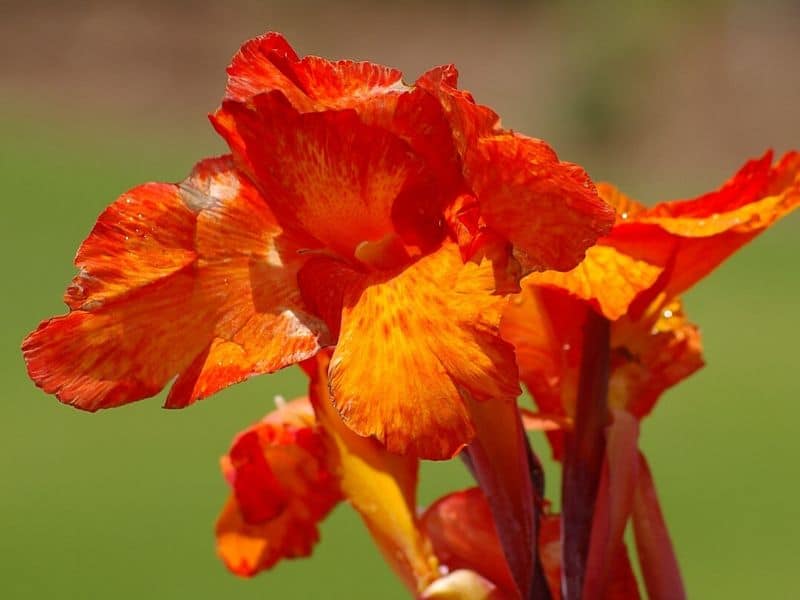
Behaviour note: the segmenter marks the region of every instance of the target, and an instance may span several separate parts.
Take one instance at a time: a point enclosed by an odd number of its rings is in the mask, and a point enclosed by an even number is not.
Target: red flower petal
[[[215,125],[254,177],[282,226],[296,233],[302,232],[312,244],[329,248],[348,259],[352,259],[359,245],[365,242],[377,242],[401,232],[395,229],[393,216],[403,203],[412,203],[411,210],[430,201],[430,182],[419,160],[402,140],[382,129],[362,123],[356,114],[349,111],[299,114],[276,94],[256,96],[254,110],[237,103],[226,103],[215,118]]]
[[[102,214],[96,226],[79,251],[76,261],[81,271],[66,294],[72,313],[43,322],[22,344],[31,378],[48,393],[55,393],[62,401],[90,411],[124,404],[156,394],[176,375],[180,375],[168,399],[167,406],[183,406],[249,376],[278,369],[313,355],[326,331],[323,324],[306,313],[295,282],[301,259],[251,185],[231,170],[229,158],[201,162],[182,185],[146,184],[123,195]]]
[[[425,511],[422,517],[422,525],[432,542],[435,551],[441,562],[451,570],[468,569],[477,572],[510,595],[519,598],[515,583],[505,558],[497,533],[489,506],[484,495],[479,488],[473,488],[450,494],[438,500]]]

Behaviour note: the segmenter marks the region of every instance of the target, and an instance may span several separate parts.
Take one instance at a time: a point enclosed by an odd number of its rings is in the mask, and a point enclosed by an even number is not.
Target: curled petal
[[[218,552],[230,570],[239,575],[250,576],[269,568],[282,559],[308,556],[319,537],[317,525],[340,500],[341,496],[337,477],[327,470],[323,434],[315,422],[308,401],[303,399],[292,402],[290,409],[280,409],[238,436],[222,463],[223,472],[233,491],[218,521],[216,529]]]
[[[626,314],[630,305],[639,294],[654,285],[663,271],[662,267],[631,257],[609,246],[598,245],[589,247],[583,260],[573,270],[562,272],[552,270],[532,273],[525,278],[523,285],[537,285],[551,287],[566,291],[575,297],[588,302],[610,320],[615,320]]]
[[[333,401],[346,423],[359,435],[374,436],[392,452],[413,454],[430,459],[450,458],[473,438],[475,431],[461,392],[466,391],[478,401],[515,397],[519,392],[512,348],[498,336],[498,326],[505,298],[493,295],[494,279],[491,262],[462,264],[458,250],[453,244],[446,245],[400,272],[366,274],[354,278],[346,265],[329,259],[324,266],[342,274],[337,278],[345,283],[340,337],[330,367],[330,378]],[[304,294],[315,296],[330,292],[303,286]],[[381,392],[381,402],[375,402],[372,394]]]
[[[489,136],[499,130],[500,124],[500,117],[488,107],[476,103],[469,92],[457,89],[458,72],[454,65],[447,65],[433,68],[422,75],[416,82],[417,86],[429,93],[438,101],[450,125],[453,140],[460,155],[464,159],[480,138]]]
[[[398,70],[367,62],[357,62],[346,60],[332,61],[316,56],[308,56],[300,59],[282,35],[270,32],[246,42],[237,53],[228,69],[228,82],[226,90],[226,99],[244,102],[251,101],[254,96],[265,92],[278,91],[286,97],[296,109],[304,112],[329,108],[352,108],[373,98],[406,90],[401,80],[402,74]]]
[[[635,259],[661,266],[666,271],[658,286],[646,297],[647,303],[660,291],[669,299],[688,289],[714,269],[729,256],[775,222],[792,211],[800,205],[800,153],[790,152],[772,166],[772,153],[767,153],[761,160],[749,162],[728,182],[719,190],[692,200],[664,202],[637,214],[631,219],[618,223],[611,235],[602,242]],[[613,188],[605,187],[603,193],[609,193]]]
[[[145,184],[123,195],[100,216],[97,224],[80,249],[75,263],[81,269],[65,295],[72,312],[45,322],[22,343],[31,378],[48,393],[54,393],[62,401],[90,411],[115,406],[157,394],[173,377],[179,376],[166,402],[169,407],[183,406],[252,375],[274,371],[315,354],[328,334],[323,323],[306,312],[295,279],[302,261],[255,189],[232,169],[230,157],[202,161],[182,185]]]
[[[543,141],[511,133],[501,133],[479,140],[476,149],[467,156],[465,165],[467,178],[480,203],[481,215],[490,228],[506,237],[514,246],[516,256],[526,271],[556,270],[565,271],[574,268],[582,259],[586,250],[600,237],[609,232],[614,221],[614,210],[601,199],[586,172],[576,165],[559,161],[554,151]]]

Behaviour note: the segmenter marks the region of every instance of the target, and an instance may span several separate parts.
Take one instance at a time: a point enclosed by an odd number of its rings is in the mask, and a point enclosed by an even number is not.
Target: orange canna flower
[[[271,33],[245,43],[229,67],[225,99],[210,120],[231,148],[229,155],[199,162],[187,179],[178,184],[144,184],[122,195],[102,215],[75,257],[79,272],[64,296],[71,313],[45,321],[22,343],[29,374],[36,384],[65,403],[90,411],[117,406],[154,395],[174,379],[165,406],[182,408],[227,386],[313,357],[324,347],[337,345],[330,364],[331,399],[347,425],[361,436],[374,436],[391,451],[435,459],[450,458],[473,439],[477,431],[469,402],[514,398],[518,393],[518,376],[511,347],[497,333],[506,293],[516,287],[520,274],[536,270],[573,268],[598,237],[609,231],[614,216],[582,169],[559,160],[546,143],[502,129],[496,114],[456,87],[457,73],[452,66],[434,68],[409,86],[397,70],[374,64],[298,56],[280,35]]]
[[[647,209],[608,185],[599,185],[600,195],[617,209],[617,222],[609,235],[600,239],[577,268],[565,273],[547,272],[530,274],[522,281],[522,292],[503,315],[502,333],[515,347],[522,379],[533,394],[540,413],[526,415],[528,425],[546,431],[556,458],[565,460],[564,512],[571,510],[568,495],[583,505],[584,526],[591,523],[591,535],[565,551],[565,557],[584,556],[585,563],[563,567],[581,575],[575,577],[570,594],[600,594],[609,588],[627,520],[632,517],[643,576],[651,598],[679,598],[685,595],[674,555],[647,463],[637,448],[638,420],[649,414],[662,393],[704,365],[698,329],[685,318],[679,296],[740,247],[800,204],[800,153],[791,152],[773,164],[771,153],[748,163],[719,190],[692,200],[665,202]],[[571,478],[569,469],[582,473]]]
[[[583,340],[582,327],[590,308],[612,322],[610,337],[609,405],[624,409],[641,419],[649,413],[663,392],[703,366],[699,331],[685,317],[679,294],[688,289],[740,247],[800,204],[800,153],[791,152],[773,165],[771,153],[748,163],[719,190],[692,200],[662,202],[649,210],[606,183],[597,186],[603,198],[617,209],[617,221],[612,231],[589,250],[580,265],[565,274],[552,271],[530,274],[522,281],[522,292],[508,307],[503,317],[502,334],[515,345],[521,377],[533,394],[541,413],[527,416],[549,432],[557,459],[562,454],[560,427],[573,421]]]

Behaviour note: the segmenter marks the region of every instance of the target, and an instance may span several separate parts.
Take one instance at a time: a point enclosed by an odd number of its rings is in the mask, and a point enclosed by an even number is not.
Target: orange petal
[[[479,200],[482,217],[490,228],[507,238],[515,246],[515,255],[526,271],[556,270],[565,271],[574,268],[582,259],[586,250],[611,229],[614,221],[614,210],[600,199],[594,186],[586,173],[576,165],[559,161],[554,151],[543,141],[511,133],[503,133],[480,139],[476,150],[466,157],[467,179]]]
[[[589,302],[608,319],[615,320],[626,314],[630,305],[639,294],[654,285],[663,271],[663,267],[636,259],[610,246],[596,245],[588,249],[584,258],[577,267],[568,272],[548,271],[532,273],[525,278],[523,285],[536,285],[552,287],[563,290],[580,299]]]
[[[668,298],[682,293],[713,270],[725,259],[768,227],[800,205],[800,153],[792,152],[783,157],[775,166],[771,166],[771,153],[760,160],[748,163],[727,183],[719,190],[693,200],[664,202],[625,221],[618,223],[611,235],[602,242],[636,259],[665,267],[668,272],[658,291],[663,291]]]
[[[280,223],[290,231],[305,234],[308,245],[325,246],[347,259],[352,259],[358,246],[364,242],[377,242],[396,233],[393,216],[403,205],[422,206],[430,200],[431,185],[421,163],[404,141],[383,129],[364,124],[353,111],[299,114],[278,95],[273,92],[253,98],[254,108],[227,101],[215,117],[215,125],[264,192]]]
[[[519,597],[515,583],[499,540],[489,505],[482,491],[478,488],[473,488],[450,494],[438,500],[425,511],[422,517],[423,526],[433,544],[436,554],[444,565],[451,570],[466,569],[475,571],[491,582],[511,595]]]
[[[81,269],[66,294],[71,313],[42,323],[22,344],[31,378],[48,393],[54,393],[61,401],[89,411],[115,406],[157,394],[175,375],[180,375],[168,399],[167,406],[183,406],[254,374],[270,372],[314,355],[327,331],[322,323],[306,313],[295,280],[301,262],[290,240],[285,237],[254,188],[232,170],[229,158],[202,161],[182,185],[146,184],[123,195],[105,211],[77,254],[76,264]]]
[[[330,261],[330,268],[342,273],[341,279],[353,282],[345,289],[340,337],[331,365],[330,373],[333,401],[346,423],[360,435],[375,437],[396,453],[411,452],[421,457],[435,459],[449,458],[473,439],[474,429],[461,394],[463,389],[479,401],[516,397],[519,392],[512,348],[498,336],[500,314],[506,299],[492,294],[495,282],[490,262],[463,264],[456,245],[448,244],[400,272],[366,274],[356,281],[342,264]],[[380,389],[381,401],[375,401],[372,394]]]
[[[639,477],[633,507],[633,521],[636,546],[642,573],[649,597],[653,600],[681,600],[686,598],[678,563],[665,521],[660,507],[651,472],[643,454],[639,453]]]
[[[310,394],[319,422],[326,431],[326,461],[331,471],[337,474],[342,492],[354,508],[358,511],[387,561],[413,593],[418,594],[438,576],[437,561],[430,543],[422,531],[416,512],[416,490],[418,470],[418,459],[390,453],[374,439],[358,436],[345,425],[334,408],[329,395],[327,374],[329,363],[329,352],[325,351],[303,365],[311,377]],[[373,395],[373,401],[381,402],[380,392]]]
[[[341,499],[338,480],[326,467],[323,434],[315,423],[308,401],[304,399],[294,402],[285,409],[280,409],[238,436],[222,463],[224,473],[233,491],[218,521],[216,529],[218,552],[232,572],[248,577],[269,568],[281,559],[308,556],[319,537],[317,525]]]

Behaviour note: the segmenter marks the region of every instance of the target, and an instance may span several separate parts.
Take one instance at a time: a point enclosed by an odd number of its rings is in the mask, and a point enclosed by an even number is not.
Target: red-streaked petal
[[[516,397],[519,392],[512,348],[498,336],[500,314],[506,302],[502,296],[493,295],[494,277],[491,262],[462,264],[458,250],[453,244],[446,245],[400,272],[367,274],[355,280],[342,263],[329,261],[329,268],[342,274],[342,280],[353,282],[343,292],[343,312],[339,341],[331,363],[331,387],[334,403],[347,424],[360,435],[373,435],[391,451],[401,453],[411,452],[423,458],[448,459],[472,439],[475,431],[460,390],[481,401]],[[327,294],[326,290],[307,289],[303,293],[312,296]],[[379,390],[382,397],[377,403],[371,395]]]
[[[215,125],[231,146],[234,153],[253,175],[282,226],[293,232],[303,232],[307,237],[349,259],[353,258],[356,248],[363,242],[375,242],[396,234],[393,218],[396,203],[425,204],[430,198],[430,183],[419,160],[404,141],[383,129],[364,124],[354,111],[345,111],[299,114],[278,95],[264,94],[254,98],[254,108],[231,102],[225,103],[215,118]]]
[[[281,92],[296,109],[303,112],[333,108],[353,108],[374,98],[407,90],[402,83],[402,73],[395,69],[367,62],[357,62],[348,60],[332,61],[316,56],[308,56],[300,59],[285,39],[278,33],[270,32],[245,43],[237,53],[228,69],[228,81],[225,99],[247,102],[260,93],[275,91]]]
[[[583,258],[585,251],[610,230],[614,220],[614,210],[600,199],[594,186],[586,173],[575,164],[560,162],[554,151],[543,141],[511,133],[504,133],[480,139],[474,152],[466,156],[466,176],[480,203],[481,215],[490,228],[506,237],[515,246],[515,255],[527,271],[557,270],[564,271],[574,268]]]
[[[311,378],[309,395],[319,422],[326,432],[326,461],[331,471],[337,474],[342,492],[349,502],[359,513],[386,560],[415,596],[423,591],[438,575],[438,563],[430,542],[423,531],[416,510],[416,491],[418,472],[418,461],[414,456],[391,454],[375,440],[357,435],[344,424],[331,402],[327,374],[329,365],[330,351],[324,351],[302,365]],[[381,394],[378,390],[372,397],[375,402],[381,402]]]
[[[649,598],[653,600],[681,600],[687,598],[683,584],[678,563],[665,521],[659,503],[651,472],[644,456],[640,452],[638,482],[633,507],[633,522],[637,551],[643,577]]]
[[[800,153],[791,152],[784,156],[778,164],[773,168],[773,153],[770,149],[759,159],[749,160],[725,183],[719,189],[689,200],[677,200],[662,202],[647,210],[643,216],[647,218],[652,217],[702,219],[717,213],[727,213],[757,201],[776,192],[772,187],[776,183],[783,188],[788,182],[781,180],[785,172],[796,171],[800,165]]]
[[[61,401],[88,410],[111,407],[154,395],[174,377],[180,375],[167,401],[167,406],[183,406],[251,375],[273,371],[314,355],[327,331],[323,323],[306,313],[295,279],[302,261],[253,187],[232,169],[229,157],[200,162],[190,177],[180,185],[148,184],[121,196],[103,215],[79,251],[77,261],[81,270],[67,294],[72,313],[43,322],[22,344],[31,378],[47,392],[56,394]]]
[[[337,477],[327,470],[323,434],[316,424],[307,399],[295,401],[285,409],[280,409],[238,436],[222,463],[223,471],[233,491],[219,519],[216,529],[218,552],[230,570],[239,575],[250,576],[271,567],[281,559],[308,556],[319,537],[317,525],[342,498]]]

